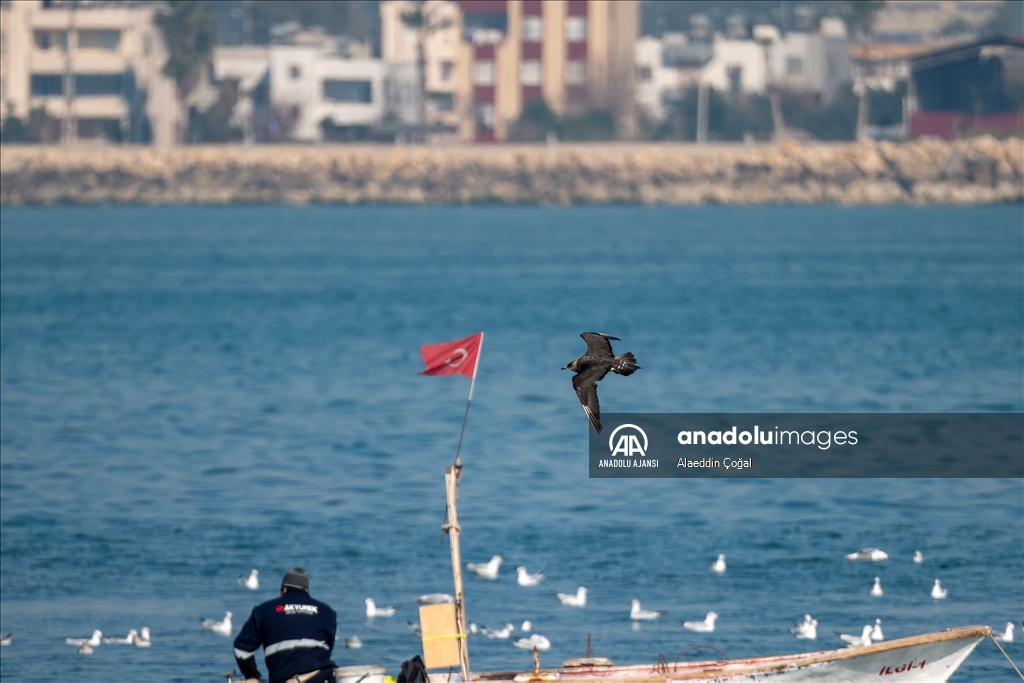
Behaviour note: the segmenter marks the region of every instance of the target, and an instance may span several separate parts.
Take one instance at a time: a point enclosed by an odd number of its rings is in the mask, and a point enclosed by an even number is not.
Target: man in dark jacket
[[[234,641],[234,653],[241,672],[248,679],[260,679],[260,674],[255,661],[256,650],[263,645],[270,683],[334,683],[334,664],[331,660],[336,630],[336,614],[330,606],[309,596],[309,574],[301,568],[292,568],[284,575],[280,595],[255,607]]]

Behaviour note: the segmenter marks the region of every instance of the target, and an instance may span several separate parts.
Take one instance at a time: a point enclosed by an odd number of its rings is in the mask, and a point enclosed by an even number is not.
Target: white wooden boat
[[[593,664],[594,660],[581,660],[581,665],[545,670],[538,667],[532,672],[505,672],[472,674],[472,680],[499,682],[538,683],[545,681],[564,681],[568,683],[671,683],[675,681],[800,683],[827,681],[831,683],[888,682],[910,683],[947,681],[983,638],[991,634],[989,626],[969,626],[882,642],[862,647],[797,654],[726,660],[673,662],[662,661],[656,664],[616,666]]]

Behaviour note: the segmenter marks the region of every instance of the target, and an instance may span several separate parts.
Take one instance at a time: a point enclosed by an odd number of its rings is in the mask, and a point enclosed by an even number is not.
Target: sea
[[[544,668],[590,652],[619,664],[808,652],[842,645],[835,632],[855,634],[878,617],[888,639],[978,623],[1001,629],[1024,618],[1024,481],[1008,479],[909,479],[597,479],[588,478],[588,423],[563,366],[583,353],[582,331],[611,333],[616,353],[633,351],[642,369],[630,377],[608,375],[598,387],[604,412],[1006,413],[1024,411],[1024,218],[1020,205],[981,207],[705,207],[311,206],[4,207],[0,213],[0,633],[14,632],[11,646],[0,648],[0,679],[14,681],[218,681],[235,666],[231,639],[202,629],[199,620],[232,614],[235,634],[255,605],[276,595],[283,572],[296,565],[309,570],[312,594],[338,611],[337,666],[382,665],[393,676],[422,646],[406,623],[419,621],[415,596],[453,590],[450,548],[441,530],[445,511],[444,471],[454,460],[470,385],[468,377],[423,377],[420,346],[486,333],[461,453],[463,467],[458,508],[464,562],[504,558],[497,580],[464,577],[468,620],[493,629],[527,620],[552,643],[539,657]],[[476,635],[468,640],[472,671],[532,670],[532,652]],[[984,640],[953,681],[1013,681],[1018,677],[992,641]],[[102,644],[85,657],[63,641],[99,630],[118,638],[145,625],[152,630],[152,648]],[[819,621],[817,641],[795,640],[788,629],[806,613]],[[564,608],[553,594],[580,587],[590,590],[585,609]],[[889,560],[850,563],[843,556],[864,547],[882,548]],[[641,624],[628,618],[633,598],[664,616]],[[392,618],[365,618],[367,598],[399,608]],[[692,633],[680,624],[719,613],[714,633]],[[517,566],[546,575],[536,588],[516,585]],[[261,588],[248,591],[235,579],[258,568]],[[1022,665],[1024,633],[1005,650]],[[929,597],[936,577],[950,591],[945,601]],[[719,552],[726,555],[726,573],[708,570]],[[363,649],[344,649],[350,636],[359,636]],[[868,594],[877,575],[885,595]]]

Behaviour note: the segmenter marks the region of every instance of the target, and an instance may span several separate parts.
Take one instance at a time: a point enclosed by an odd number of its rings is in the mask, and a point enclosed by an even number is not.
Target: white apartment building
[[[666,33],[660,38],[648,36],[637,39],[635,49],[635,65],[636,103],[652,119],[659,120],[668,115],[668,105],[680,101],[684,90],[699,83],[702,69],[712,56],[712,45],[704,43],[690,43],[685,34],[677,33]]]
[[[27,117],[32,110],[42,106],[48,115],[62,120],[62,137],[65,142],[116,137],[124,141],[168,145],[174,143],[180,109],[176,103],[176,85],[161,72],[167,56],[163,40],[152,19],[159,8],[152,4],[43,2],[39,0],[20,0],[0,6],[0,116]]]

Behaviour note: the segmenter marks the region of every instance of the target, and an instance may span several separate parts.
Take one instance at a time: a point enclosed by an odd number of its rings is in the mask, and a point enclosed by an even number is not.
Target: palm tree
[[[163,73],[174,79],[177,87],[177,101],[182,113],[179,118],[178,137],[180,143],[187,128],[187,110],[184,102],[199,80],[203,68],[210,62],[216,38],[216,31],[213,17],[207,2],[200,0],[169,0],[167,11],[156,14],[154,21],[164,38],[169,56],[163,68]]]

